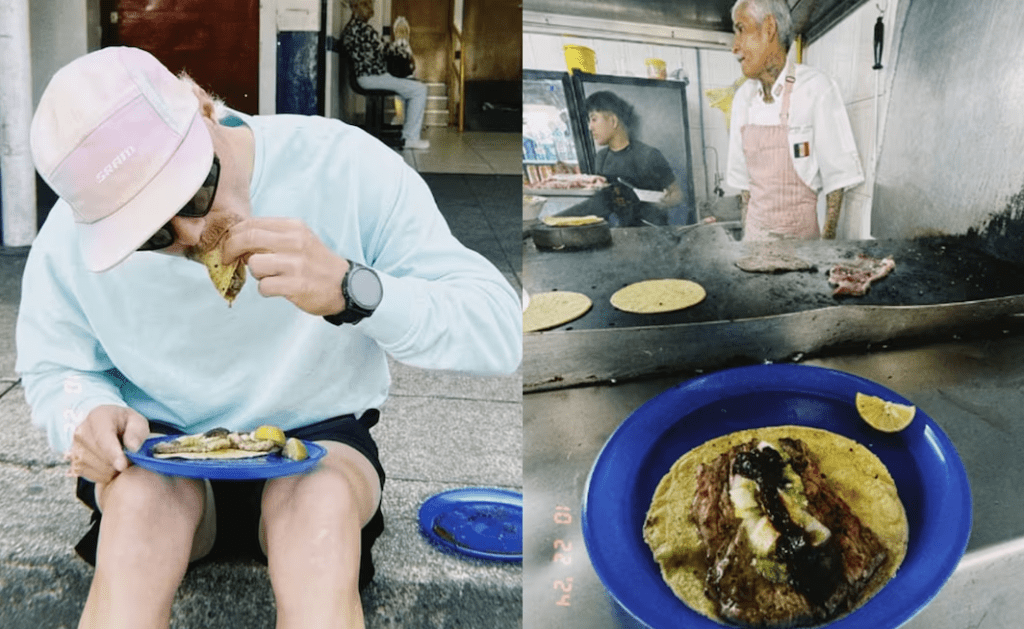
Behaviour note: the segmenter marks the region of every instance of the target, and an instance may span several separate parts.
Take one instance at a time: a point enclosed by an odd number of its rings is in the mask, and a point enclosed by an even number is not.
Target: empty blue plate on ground
[[[439,493],[426,500],[419,509],[420,531],[431,543],[445,551],[479,559],[513,562],[522,561],[522,545],[523,499],[522,494],[508,490],[493,488],[460,488]]]

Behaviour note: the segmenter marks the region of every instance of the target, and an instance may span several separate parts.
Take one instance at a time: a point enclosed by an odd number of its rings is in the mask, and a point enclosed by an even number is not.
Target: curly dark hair
[[[639,124],[639,119],[633,106],[611,91],[599,91],[590,95],[586,100],[585,104],[588,115],[593,112],[606,112],[615,114],[631,136],[637,131]]]

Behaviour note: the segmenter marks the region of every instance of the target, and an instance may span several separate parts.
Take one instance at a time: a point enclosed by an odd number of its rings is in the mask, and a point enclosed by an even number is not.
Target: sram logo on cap
[[[120,153],[100,171],[96,175],[96,179],[97,183],[101,183],[125,163],[135,152],[135,146],[129,146]]]

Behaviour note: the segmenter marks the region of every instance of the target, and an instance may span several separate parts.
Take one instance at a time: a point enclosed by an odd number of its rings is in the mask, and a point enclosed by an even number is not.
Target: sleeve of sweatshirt
[[[413,170],[400,163],[385,189],[369,194],[372,207],[362,204],[360,220],[366,263],[377,270],[382,278],[384,297],[375,313],[358,324],[359,329],[372,337],[395,359],[415,366],[483,374],[510,373],[518,367],[522,356],[522,316],[519,296],[498,270],[485,258],[464,246],[453,236],[424,180]]]
[[[74,431],[92,409],[105,404],[125,406],[120,390],[118,374],[91,332],[89,324],[71,297],[71,289],[63,282],[68,278],[58,272],[52,258],[41,251],[44,245],[34,246],[28,258],[23,280],[23,289],[16,327],[17,370],[21,377],[27,401],[32,411],[32,423],[46,430],[51,448],[63,453],[70,448]]]

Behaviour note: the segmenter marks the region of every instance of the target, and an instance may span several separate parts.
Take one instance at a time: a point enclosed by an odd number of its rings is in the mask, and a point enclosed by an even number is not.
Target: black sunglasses
[[[206,216],[210,211],[219,180],[220,164],[218,157],[214,154],[211,169],[203,184],[192,198],[177,212],[177,216],[195,218]],[[176,238],[172,223],[169,221],[139,247],[139,251],[159,250],[170,246]]]

